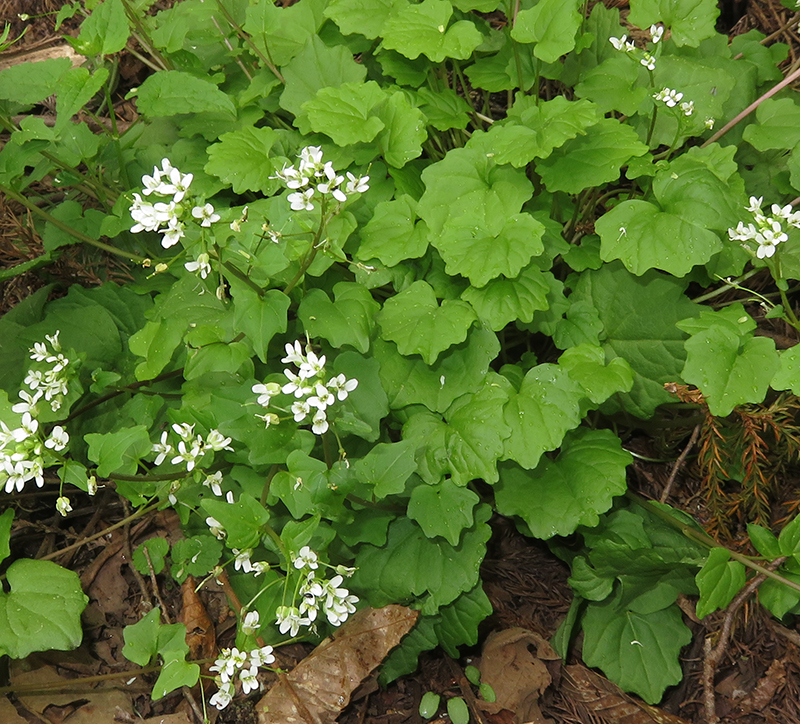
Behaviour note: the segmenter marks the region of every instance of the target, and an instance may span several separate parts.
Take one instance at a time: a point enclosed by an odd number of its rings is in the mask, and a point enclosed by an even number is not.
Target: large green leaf
[[[480,319],[486,322],[492,330],[498,331],[513,321],[518,320],[525,323],[531,322],[536,311],[547,309],[549,305],[548,296],[549,286],[546,279],[547,273],[540,270],[533,264],[521,271],[517,277],[508,279],[503,277],[494,278],[481,288],[470,286],[462,293],[461,298],[470,303]]]
[[[375,140],[387,163],[394,168],[402,168],[409,161],[422,155],[422,144],[427,138],[423,112],[411,103],[405,93],[395,92],[373,109],[373,114],[385,125]]]
[[[88,57],[113,54],[123,49],[126,45],[129,34],[129,27],[124,5],[122,0],[105,0],[93,10],[91,14],[81,25],[80,33],[73,44],[77,51]]]
[[[94,96],[107,80],[109,75],[108,69],[102,67],[96,70],[91,76],[86,68],[78,67],[70,70],[59,79],[57,94],[57,116],[55,130],[60,132],[70,125],[72,117],[81,110],[86,103]]]
[[[648,151],[647,146],[640,141],[634,129],[614,119],[603,119],[586,130],[586,134],[567,141],[547,158],[536,163],[536,167],[549,191],[564,191],[568,193],[577,193],[587,188],[599,186],[618,179],[621,167],[632,157],[642,155]]]
[[[455,221],[460,225],[471,223],[493,234],[502,229],[508,217],[519,212],[522,206],[531,196],[532,186],[524,171],[498,165],[484,153],[473,149],[457,148],[449,152],[443,160],[426,168],[422,174],[426,189],[419,202],[418,213],[427,223],[433,238],[440,234],[448,222]]]
[[[780,366],[770,383],[771,387],[776,390],[782,390],[791,389],[794,394],[800,394],[800,346],[796,345],[786,350],[780,351]]]
[[[760,151],[775,149],[791,149],[800,142],[800,107],[790,98],[769,98],[759,105],[756,112],[757,123],[749,125],[745,128],[743,138]]]
[[[518,43],[534,43],[533,54],[546,63],[553,63],[561,56],[573,50],[575,46],[576,34],[583,20],[582,14],[578,12],[579,0],[540,0],[534,7],[521,10],[516,16],[511,35]]]
[[[423,612],[432,613],[455,600],[462,592],[471,590],[479,580],[479,566],[485,554],[485,545],[492,531],[486,522],[492,513],[489,505],[480,505],[475,512],[475,522],[470,529],[463,532],[460,544],[455,548],[441,538],[429,539],[418,525],[408,518],[399,518],[390,525],[387,543],[382,548],[364,544],[356,555],[357,570],[352,579],[353,589],[365,592],[371,605],[380,606],[399,601],[411,602],[415,597],[427,596]]]
[[[206,112],[225,112],[235,116],[235,108],[228,95],[210,81],[182,71],[170,70],[152,74],[139,86],[136,97],[138,110],[148,117],[157,117]]]
[[[628,116],[636,115],[649,90],[638,82],[640,73],[645,73],[643,68],[624,53],[619,53],[607,59],[584,75],[580,83],[575,86],[575,94],[580,98],[584,98],[596,103],[601,112],[618,111]]]
[[[631,455],[622,449],[619,438],[608,430],[591,430],[583,428],[568,434],[555,460],[545,459],[533,470],[525,470],[513,464],[502,464],[500,472],[500,481],[495,487],[495,498],[498,512],[504,515],[516,515],[523,519],[534,536],[544,539],[557,535],[571,535],[579,525],[595,526],[598,521],[598,515],[608,510],[615,495],[623,495],[627,487],[625,469],[632,460]]]
[[[518,392],[511,397],[504,409],[504,418],[510,430],[510,434],[505,442],[504,459],[514,460],[525,468],[532,469],[536,467],[543,453],[557,448],[561,443],[566,432],[578,426],[581,419],[579,402],[583,396],[583,388],[572,379],[566,371],[552,364],[542,364],[531,369],[525,376]]]
[[[243,28],[249,35],[254,45],[276,65],[280,67],[285,66],[302,51],[309,38],[315,36],[324,19],[316,14],[312,3],[296,3],[289,6],[283,6],[260,2],[250,4],[247,8]]]
[[[305,102],[302,107],[303,112],[307,115],[310,126],[314,131],[327,134],[339,146],[371,141],[385,126],[381,120],[369,112],[386,97],[381,87],[375,81],[343,83],[337,87],[326,87],[319,90],[313,99]]]
[[[629,392],[633,386],[634,374],[627,361],[619,356],[606,364],[605,353],[601,347],[587,344],[581,344],[565,350],[559,359],[559,365],[568,371],[569,375],[582,386],[587,397],[595,404],[600,404],[617,392]]]
[[[82,638],[81,614],[89,600],[81,589],[80,580],[76,574],[51,562],[29,559],[20,559],[11,564],[6,573],[9,593],[0,592],[0,654],[7,655],[14,659],[23,659],[34,651],[69,650],[78,646]]]
[[[699,315],[700,308],[684,296],[682,282],[652,270],[639,278],[625,270],[620,263],[605,264],[601,269],[583,271],[570,299],[574,302],[585,300],[594,305],[604,326],[604,331],[601,343],[609,360],[620,356],[626,360],[634,372],[634,384],[630,393],[619,393],[607,403],[615,402],[614,407],[620,404],[630,413],[648,419],[657,406],[674,399],[663,388],[664,383],[680,381],[685,359],[684,333],[675,326],[677,322]]]
[[[211,498],[202,500],[201,504],[204,511],[221,523],[227,534],[226,541],[230,548],[244,549],[254,547],[264,533],[263,525],[269,520],[269,514],[265,509],[263,505],[250,495],[243,493],[234,504]]]
[[[275,129],[247,127],[221,135],[218,142],[208,146],[208,161],[204,168],[205,172],[216,176],[231,186],[235,193],[240,194],[246,191],[255,191],[270,195],[274,194],[281,187],[279,181],[271,178],[278,170],[269,157],[271,149],[278,139],[278,135]]]
[[[691,640],[692,634],[683,622],[681,611],[676,605],[648,613],[638,613],[619,607],[616,596],[603,602],[589,605],[582,620],[584,635],[582,657],[586,665],[602,669],[606,676],[623,689],[637,694],[650,704],[659,702],[666,688],[679,682],[683,675],[678,658],[681,648]]]
[[[473,23],[461,19],[448,28],[453,9],[451,3],[446,0],[424,0],[416,5],[407,5],[387,19],[382,28],[383,47],[396,50],[412,60],[423,54],[436,63],[448,58],[466,59],[482,41],[482,36]]]
[[[398,494],[404,492],[406,481],[417,468],[415,457],[416,445],[411,441],[404,440],[396,443],[380,443],[374,446],[366,456],[355,463],[354,468],[357,478],[368,485],[373,486],[375,496],[380,499],[392,494]]]
[[[238,332],[242,332],[246,335],[256,354],[262,362],[266,362],[268,345],[275,335],[287,330],[287,312],[291,302],[283,292],[273,289],[260,296],[246,285],[234,283],[231,287],[235,303],[234,310],[234,324]]]
[[[324,11],[325,16],[333,19],[345,35],[358,33],[370,39],[374,39],[379,36],[386,20],[395,12],[406,6],[405,0],[332,0],[326,7]]]
[[[497,276],[514,277],[536,256],[545,251],[541,240],[546,227],[529,214],[519,213],[508,217],[499,232],[495,233],[473,223],[468,218],[462,221],[450,220],[441,235],[432,237],[432,243],[439,251],[445,263],[448,274],[454,275],[459,274],[468,278],[474,287],[482,287]]]
[[[340,348],[348,344],[363,353],[368,351],[370,344],[370,337],[374,324],[374,317],[380,306],[372,297],[369,291],[360,284],[349,282],[340,282],[333,287],[335,301],[331,301],[326,293],[319,289],[311,289],[303,299],[298,310],[298,315],[308,333],[313,336],[320,336],[326,339],[335,347]]]
[[[401,293],[387,300],[378,318],[382,338],[396,342],[401,355],[420,354],[427,364],[433,364],[441,352],[466,339],[468,330],[475,320],[475,313],[467,303],[456,300],[444,300],[439,307],[432,287],[424,281],[417,281]]]
[[[3,70],[0,74],[0,98],[22,104],[29,105],[42,100],[47,97],[56,93],[59,80],[72,67],[69,58],[50,58],[41,62],[17,64]]]
[[[435,485],[418,484],[412,491],[408,506],[408,516],[418,523],[428,537],[443,536],[452,546],[457,546],[463,529],[470,527],[473,523],[473,509],[479,501],[478,495],[468,488],[457,485],[447,477]]]
[[[415,224],[417,204],[413,198],[405,193],[392,200],[380,202],[376,207],[373,216],[361,230],[361,244],[358,251],[358,257],[365,261],[376,258],[388,266],[394,266],[405,259],[421,257],[428,247],[427,227],[424,222]]]
[[[719,8],[715,0],[632,0],[628,21],[633,25],[644,28],[659,22],[671,29],[673,41],[679,46],[687,45],[697,47],[701,41],[714,35],[716,31],[715,22],[719,12]]]

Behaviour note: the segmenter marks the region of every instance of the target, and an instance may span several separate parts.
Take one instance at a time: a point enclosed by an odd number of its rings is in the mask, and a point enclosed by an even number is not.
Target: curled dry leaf
[[[355,614],[330,638],[324,640],[316,649],[288,674],[280,676],[278,681],[257,705],[258,724],[333,724],[343,708],[347,705],[353,692],[412,628],[419,612],[397,605],[390,605],[380,609],[366,608]]]
[[[547,641],[534,632],[521,628],[512,628],[491,634],[485,643],[480,663],[481,681],[490,685],[495,692],[496,700],[493,704],[486,703],[481,706],[494,715],[503,709],[513,712],[517,723],[528,722],[532,724],[550,724],[551,720],[544,718],[539,708],[538,699],[552,681],[550,673],[544,661],[553,661],[559,658]]]
[[[182,608],[180,620],[186,627],[186,641],[190,651],[190,658],[195,659],[205,659],[213,656],[216,652],[216,641],[214,625],[209,616],[203,603],[195,589],[197,585],[196,581],[192,576],[188,576],[182,585]]]

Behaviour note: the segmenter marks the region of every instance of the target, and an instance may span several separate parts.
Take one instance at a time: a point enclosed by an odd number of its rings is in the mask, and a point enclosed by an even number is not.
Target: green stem
[[[654,106],[653,113],[645,142],[649,149],[650,144],[654,131],[657,117],[658,109],[657,102]]]
[[[266,504],[272,480],[280,469],[279,464],[273,464],[264,483],[264,484],[260,498],[260,502],[262,506],[266,507]]]
[[[244,283],[249,287],[261,298],[263,298],[265,294],[265,290],[250,279],[248,275],[243,272],[233,265],[228,262],[220,262],[226,271]]]
[[[74,238],[78,240],[110,253],[138,263],[145,261],[145,257],[120,250],[120,249],[96,240],[74,229],[55,217],[41,209],[7,186],[0,184],[0,190],[9,197],[20,203],[31,211],[36,215],[60,229]]]
[[[136,29],[134,35],[140,44],[161,66],[160,70],[170,70],[174,69],[172,63],[165,58],[155,47],[146,29],[142,23],[138,15],[130,6],[128,0],[122,0],[126,15]]]
[[[752,270],[734,280],[727,282],[724,286],[690,300],[695,303],[700,304],[716,297],[728,291],[731,286],[735,288],[740,288],[740,284],[758,273],[761,269],[752,269]],[[745,291],[753,293],[750,289]]]
[[[268,47],[265,42],[266,57],[254,43],[248,34],[239,26],[220,0],[216,0],[217,4],[225,19],[238,35],[250,48],[253,52],[269,69],[281,83],[285,83],[285,79],[282,75],[272,59],[271,54]]]

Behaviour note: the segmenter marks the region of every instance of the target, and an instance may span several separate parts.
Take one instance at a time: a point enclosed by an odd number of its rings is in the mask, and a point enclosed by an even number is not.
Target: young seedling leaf
[[[708,559],[696,576],[696,580],[700,595],[696,608],[697,617],[702,618],[719,609],[724,609],[733,599],[746,582],[745,568],[743,564],[737,561],[730,560],[730,553],[726,548],[716,547],[709,552]]]

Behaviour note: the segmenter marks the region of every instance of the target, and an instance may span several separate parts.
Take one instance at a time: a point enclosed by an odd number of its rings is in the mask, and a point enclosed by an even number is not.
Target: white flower
[[[203,485],[211,488],[212,492],[217,496],[222,496],[222,491],[221,484],[223,477],[221,470],[207,476],[203,482]]]
[[[56,509],[62,516],[66,517],[67,513],[71,512],[73,509],[70,503],[69,497],[61,496],[57,498],[56,505]]]
[[[93,475],[87,479],[87,491],[88,495],[93,496],[97,493],[98,486],[96,477]]]
[[[627,35],[624,35],[620,38],[612,37],[608,39],[612,44],[616,50],[624,52],[631,52],[635,50],[635,45],[633,41],[627,41]]]
[[[654,24],[650,26],[650,31],[653,43],[656,44],[662,39],[665,29],[663,25]]]
[[[305,357],[300,341],[296,340],[293,345],[287,342],[285,346],[286,356],[280,361],[285,364],[294,364],[298,366],[302,364],[305,360]]]
[[[48,439],[44,443],[45,447],[58,451],[63,450],[69,442],[69,434],[60,426],[55,426],[52,430]]]
[[[217,539],[222,540],[226,537],[226,532],[224,528],[221,523],[212,517],[207,517],[205,522],[209,527],[211,534],[215,536]]]
[[[329,428],[329,424],[326,417],[326,414],[324,410],[318,410],[314,415],[312,419],[312,432],[317,435],[321,435],[327,432]]]
[[[232,700],[235,690],[234,686],[232,682],[222,682],[218,690],[211,698],[209,702],[219,710],[223,710],[229,705]]]
[[[239,549],[231,549],[235,556],[234,563],[235,570],[241,570],[246,573],[252,572],[252,564],[250,560],[253,550],[249,549],[237,550]]]
[[[656,62],[655,58],[649,53],[645,52],[643,57],[640,61],[640,64],[647,68],[647,69],[651,71],[655,70]]]
[[[689,102],[684,102],[680,104],[680,108],[684,115],[688,117],[692,115],[694,111],[694,106],[693,101],[687,101]]]
[[[255,691],[260,687],[257,678],[258,668],[254,665],[247,669],[242,670],[240,674],[240,679],[242,686],[242,690],[245,695],[249,694],[251,691]]]
[[[664,102],[669,107],[675,107],[680,102],[683,97],[683,93],[670,89],[665,87],[660,91],[652,96],[655,100]]]
[[[264,415],[260,415],[256,414],[255,416],[265,422],[265,428],[269,428],[271,426],[279,424],[280,420],[279,416],[273,413],[268,413]]]
[[[52,336],[45,334],[45,341],[49,342],[55,352],[61,351],[61,346],[59,340],[60,330],[57,330]]]
[[[309,146],[302,149],[298,157],[300,158],[300,167],[301,171],[308,171],[313,174],[319,170],[322,164],[322,159],[323,153],[320,146]]]
[[[318,555],[307,545],[301,548],[296,557],[291,558],[293,565],[296,569],[301,570],[306,567],[313,570],[318,568]]]
[[[36,434],[39,426],[39,423],[37,419],[33,418],[29,412],[25,412],[22,417],[21,423],[21,427],[11,431],[11,435],[16,442],[21,442]]]
[[[203,206],[197,206],[193,207],[191,212],[193,217],[197,219],[202,219],[201,223],[201,227],[210,227],[212,223],[214,223],[220,220],[220,215],[215,213],[214,208],[210,203],[207,203]]]
[[[261,561],[257,562],[251,562],[252,571],[255,577],[257,577],[270,569],[270,565],[268,562]]]
[[[32,348],[29,350],[30,354],[30,358],[36,361],[44,361],[49,353],[45,344],[39,342],[35,342]]]
[[[246,613],[242,623],[241,629],[244,634],[249,635],[255,635],[260,627],[259,615],[258,611],[251,611]]]
[[[749,199],[749,205],[746,210],[754,214],[761,212],[761,206],[763,202],[763,197],[757,197],[751,196]]]
[[[705,128],[709,130],[713,130],[715,123],[715,119],[712,117],[708,117],[704,120],[704,124]]]
[[[210,263],[210,256],[206,253],[201,253],[198,257],[196,261],[186,262],[184,265],[185,269],[191,273],[199,273],[199,276],[205,280],[212,270]]]
[[[11,409],[14,413],[21,414],[27,412],[36,412],[36,403],[42,396],[42,391],[38,391],[32,396],[27,392],[22,390],[18,393],[24,402],[14,404]]]
[[[332,390],[340,401],[345,400],[350,392],[354,391],[358,385],[358,380],[356,379],[347,380],[344,374],[340,374],[333,378],[327,383],[327,387]]]
[[[161,173],[157,167],[154,167],[153,174],[152,176],[145,175],[142,177],[143,191],[144,195],[149,195],[154,192],[160,192],[159,190],[162,185],[161,178]]]
[[[335,399],[334,395],[321,383],[317,383],[314,388],[315,396],[308,397],[307,401],[309,405],[323,411],[334,403]]]
[[[324,371],[324,366],[326,362],[326,358],[325,355],[317,356],[314,352],[309,350],[307,353],[306,359],[299,365],[299,377],[304,380],[310,379],[310,378],[320,374]]]
[[[181,437],[181,439],[187,442],[192,441],[194,437],[194,424],[182,423],[181,424],[175,423],[171,426],[174,432]]]
[[[167,456],[171,455],[174,451],[172,445],[167,442],[168,435],[168,431],[163,431],[161,437],[160,443],[154,443],[153,445],[152,452],[157,453],[157,457],[153,463],[157,466],[161,465]]]
[[[297,636],[300,626],[309,626],[311,622],[308,618],[302,618],[298,608],[293,606],[279,606],[276,612],[276,622],[279,626],[280,633],[285,635],[288,631],[292,637]]]
[[[178,444],[177,450],[178,454],[172,458],[171,463],[175,465],[185,462],[186,464],[187,472],[191,472],[194,468],[198,459],[204,455],[204,450],[195,441],[190,449],[187,449],[186,442],[182,440]]]
[[[301,192],[296,192],[287,196],[291,209],[295,211],[306,210],[310,211],[314,209],[314,205],[310,201],[314,194],[315,190],[313,188],[309,188]]]
[[[348,171],[347,173],[348,183],[346,184],[345,191],[349,194],[366,192],[369,188],[367,181],[371,178],[367,175],[357,177]]]
[[[285,369],[284,374],[287,378],[290,381],[282,387],[282,392],[285,394],[294,394],[295,397],[300,398],[306,396],[312,392],[313,388],[307,384],[305,382],[300,376],[294,374],[291,370]]]
[[[292,403],[291,410],[295,422],[303,422],[310,412],[310,405],[308,401],[304,400],[299,400]]]
[[[171,219],[168,227],[163,234],[161,244],[163,248],[170,248],[176,244],[185,236],[184,231],[185,225],[180,221],[176,219]]]
[[[273,647],[269,645],[250,651],[250,659],[249,659],[251,666],[256,666],[261,667],[275,662],[275,657],[273,654]]]
[[[233,451],[233,448],[229,444],[233,438],[223,436],[217,429],[211,429],[206,439],[206,445],[215,451],[226,450]]]
[[[269,406],[270,400],[281,392],[281,386],[276,383],[272,382],[270,383],[253,385],[251,389],[253,393],[258,394],[257,403],[266,409]]]

